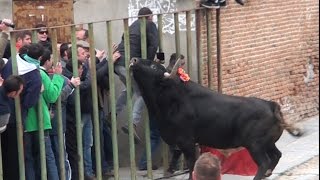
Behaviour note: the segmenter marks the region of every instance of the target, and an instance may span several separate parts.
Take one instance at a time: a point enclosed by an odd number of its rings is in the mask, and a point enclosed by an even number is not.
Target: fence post
[[[63,131],[62,112],[61,103],[61,97],[60,95],[56,103],[56,107],[57,119],[56,117],[57,122],[58,132],[59,158],[59,166],[57,162],[55,163],[57,164],[59,171],[59,176],[61,180],[66,180],[65,174],[66,176],[65,165],[65,156],[64,154],[66,153],[64,149],[65,144],[64,140]],[[60,60],[59,59],[59,56],[60,58],[57,48],[57,31],[56,29],[52,29],[52,33],[51,37],[52,43],[52,48],[53,52],[52,52],[55,66]]]
[[[191,28],[191,11],[187,11],[186,14],[186,22],[187,36],[186,34],[187,42],[187,68],[188,74],[189,74],[191,78],[192,76],[192,67],[193,69],[192,62],[193,62],[192,59],[192,45]]]
[[[206,16],[207,34],[207,61],[208,79],[208,87],[211,89],[213,89],[213,70],[212,53],[212,40],[211,36],[212,26],[211,19],[212,21],[212,11],[210,9],[206,9]]]
[[[79,178],[81,180],[85,179],[84,178],[83,155],[83,148],[82,144],[83,140],[82,135],[83,134],[81,117],[80,97],[80,89],[78,86],[75,90],[75,109],[76,115],[75,113],[76,119],[76,126],[77,146],[77,150],[79,158],[78,164]],[[72,61],[73,73],[74,77],[79,77],[78,68],[77,50],[76,39],[76,27],[73,25],[71,28],[71,32],[72,50]]]
[[[220,9],[217,9],[216,12],[216,29],[217,35],[216,33],[217,39],[217,68],[218,84],[218,92],[222,93],[223,84],[222,83],[222,73],[221,50],[221,30],[220,13]]]
[[[112,59],[112,32],[111,21],[107,21],[106,24],[107,28],[107,32],[108,42],[107,41],[108,46],[109,58],[108,56],[109,62],[108,60],[109,70],[109,76],[110,92],[111,110],[112,130],[112,139],[113,148],[114,168],[114,176],[115,180],[119,180],[119,164],[118,149],[117,130],[116,111],[115,89],[114,70],[114,65]]]
[[[89,36],[89,43],[90,47],[89,49],[90,53],[91,69],[90,67],[91,78],[92,98],[93,111],[94,139],[95,150],[96,166],[96,176],[98,180],[102,179],[101,158],[101,154],[100,133],[100,125],[99,127],[100,122],[99,118],[98,99],[97,76],[96,71],[96,61],[94,43],[94,39],[93,24],[89,22],[88,26]]]
[[[133,104],[132,99],[132,83],[129,69],[130,59],[130,45],[129,28],[128,19],[124,19],[124,32],[125,52],[125,56],[126,78],[127,104],[128,120],[129,136],[130,156],[131,177],[131,180],[135,180],[136,178],[136,171],[135,152],[134,136],[133,132],[134,130],[133,125],[133,121],[132,108]]]
[[[25,164],[24,157],[23,138],[23,129],[21,112],[20,97],[16,97],[18,98],[15,98],[15,104],[16,116],[17,136],[18,148],[19,170],[20,180],[25,180]],[[17,55],[16,48],[15,40],[16,38],[16,34],[13,32],[10,33],[11,41],[10,46],[11,50],[12,62],[12,69],[13,75],[18,75],[18,71],[16,55]]]

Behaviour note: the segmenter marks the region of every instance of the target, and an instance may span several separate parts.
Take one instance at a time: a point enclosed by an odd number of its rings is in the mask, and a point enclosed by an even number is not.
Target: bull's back
[[[272,108],[272,104],[271,102],[256,98],[241,97],[225,95],[215,92],[196,84],[191,84],[188,94],[189,94],[193,103],[197,119],[195,123],[195,130],[197,135],[198,133],[197,141],[201,144],[209,145],[218,148],[229,148],[243,146],[243,141],[264,131],[268,131],[268,127],[272,126],[276,120]],[[257,129],[261,132],[255,132],[255,129]]]

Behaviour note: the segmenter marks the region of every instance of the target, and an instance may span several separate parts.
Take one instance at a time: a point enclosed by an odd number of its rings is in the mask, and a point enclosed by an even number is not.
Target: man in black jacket
[[[139,16],[150,15],[147,19],[146,25],[147,47],[147,59],[153,61],[157,51],[159,42],[158,31],[156,25],[152,20],[153,14],[152,16],[152,12],[149,8],[143,7],[145,8],[140,9],[138,14]],[[130,59],[134,57],[142,58],[141,49],[141,36],[140,27],[141,19],[137,19],[129,28],[130,40]],[[126,60],[125,54],[124,37],[122,37],[122,40],[117,50],[120,52],[121,56],[119,60],[115,64],[115,72],[126,87],[126,79],[125,58]],[[136,98],[134,102],[133,109],[133,122],[135,126],[140,122],[142,114],[144,103],[142,98],[138,89],[135,85],[133,80],[133,94]],[[127,96],[126,89],[121,92],[121,93],[117,100],[116,111],[118,115],[122,111],[126,104]],[[135,138],[135,142],[138,143],[141,141],[139,137],[136,132],[134,132]],[[128,133],[128,125],[121,128],[126,133]]]

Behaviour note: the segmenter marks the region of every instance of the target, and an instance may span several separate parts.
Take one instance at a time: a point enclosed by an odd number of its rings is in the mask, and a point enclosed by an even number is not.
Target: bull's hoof
[[[270,169],[266,171],[268,172],[265,173],[265,177],[270,177],[272,174],[272,170]]]
[[[245,0],[235,0],[237,3],[243,6],[245,4],[244,1]]]

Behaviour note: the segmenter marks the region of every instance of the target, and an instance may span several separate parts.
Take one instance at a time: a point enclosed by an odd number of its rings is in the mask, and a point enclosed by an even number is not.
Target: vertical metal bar
[[[158,21],[158,27],[159,43],[159,52],[163,52],[163,24],[162,19],[163,21],[163,16],[164,15],[161,14],[157,15]]]
[[[20,97],[16,97],[18,98],[15,98],[15,108],[17,135],[17,141],[19,165],[19,170],[20,180],[25,180],[25,165],[24,158],[23,139],[23,129],[21,112]],[[15,42],[16,36],[14,32],[11,32],[10,34],[11,40],[10,44],[12,60],[12,69],[13,75],[18,75],[18,71],[16,55],[17,54],[16,50],[16,46]]]
[[[32,43],[37,43],[38,42],[37,31],[38,30],[33,30],[32,33]]]
[[[202,18],[202,13],[201,9],[197,9],[196,12],[196,26],[197,48],[197,57],[198,75],[198,83],[202,85],[203,83],[203,76],[202,72],[203,68],[202,59],[202,22],[201,24]]]
[[[109,64],[109,75],[110,93],[111,109],[112,129],[112,139],[113,149],[114,169],[114,178],[115,180],[119,180],[119,167],[118,148],[117,131],[116,112],[116,105],[115,94],[114,65],[112,59],[112,33],[112,29],[111,22],[107,20],[106,24],[107,28],[107,33],[108,43],[107,41],[108,46]]]
[[[145,121],[145,127],[146,145],[147,164],[147,172],[148,178],[153,179],[152,170],[152,158],[151,149],[150,130],[150,122],[149,116],[151,115],[147,115]],[[140,23],[141,41],[141,52],[142,58],[146,59],[147,57],[147,46],[146,27],[146,17],[142,17],[144,18],[140,18]]]
[[[0,135],[0,180],[3,180],[3,170],[2,157],[2,153],[1,138],[1,133]]]
[[[61,102],[61,98],[60,95],[56,103],[56,107],[57,119],[56,117],[57,123],[58,138],[59,154],[59,165],[58,165],[59,171],[59,176],[61,180],[66,180],[65,174],[66,176],[65,167],[65,158],[64,154],[66,153],[64,149],[65,145],[64,144],[64,137],[63,130],[62,113]],[[52,29],[51,39],[52,41],[52,48],[54,63],[55,65],[60,61],[59,56],[60,58],[57,48],[57,31],[56,29]],[[56,164],[58,164],[58,163],[57,161]]]
[[[42,180],[46,180],[47,178],[46,158],[45,142],[44,131],[44,124],[43,113],[43,109],[41,105],[42,103],[42,96],[40,93],[40,96],[37,107],[37,116],[39,131],[38,129],[39,136],[39,140],[40,156],[41,174],[41,178]]]
[[[179,25],[180,27],[179,19],[179,15],[178,13],[174,13],[174,17],[175,31],[175,38],[176,52],[176,56],[178,60],[180,57],[181,52],[180,51],[180,30]]]
[[[208,87],[211,89],[213,89],[213,71],[212,54],[212,41],[211,37],[212,25],[211,21],[212,17],[212,11],[210,9],[206,9],[206,16],[207,34],[207,59],[208,77]]]
[[[169,148],[168,144],[166,144],[163,140],[162,143],[162,153],[163,165],[164,173],[169,167]]]
[[[187,35],[186,39],[187,37],[187,71],[189,74],[191,78],[192,76],[192,61],[193,63],[192,56],[192,44],[191,27],[191,20],[192,22],[191,15],[191,11],[187,11],[186,14],[186,23]]]
[[[83,180],[84,178],[83,156],[82,135],[81,109],[80,104],[80,90],[78,86],[75,90],[75,109],[76,115],[75,113],[76,119],[76,124],[77,148],[78,158],[79,156],[78,166],[79,180]],[[72,59],[73,73],[74,77],[78,77],[79,76],[78,69],[77,49],[76,40],[76,27],[74,25],[71,27],[71,31],[72,51]]]
[[[95,50],[94,45],[94,38],[93,25],[94,24],[90,23],[88,24],[89,38],[90,49],[91,69],[90,67],[91,77],[92,96],[93,108],[93,120],[94,128],[95,148],[96,168],[96,176],[98,180],[102,179],[101,157],[100,133],[99,120],[98,97],[97,83],[96,66]]]
[[[159,43],[159,52],[163,52],[163,16],[164,15],[160,14],[158,16],[157,14],[158,22],[158,27]],[[169,165],[169,150],[168,145],[164,142],[162,140],[162,154],[163,164],[164,170],[168,169]]]
[[[220,13],[220,9],[217,9],[216,12],[216,23],[217,39],[217,68],[218,84],[218,92],[222,93],[223,84],[222,83],[222,70],[221,53],[221,28]]]
[[[131,176],[131,180],[135,180],[136,178],[136,171],[135,152],[134,136],[133,132],[134,130],[133,127],[133,121],[132,108],[133,104],[132,99],[132,85],[130,73],[129,69],[130,59],[130,43],[129,30],[128,19],[124,19],[123,21],[124,25],[124,32],[125,52],[125,57],[126,77],[127,97],[127,106],[129,134],[130,157]]]
[[[179,59],[181,55],[180,37],[180,28],[179,17],[179,13],[174,13],[174,17],[175,31],[175,37],[176,53],[176,58]],[[183,167],[183,160],[181,160],[180,167],[178,168],[182,169]]]

